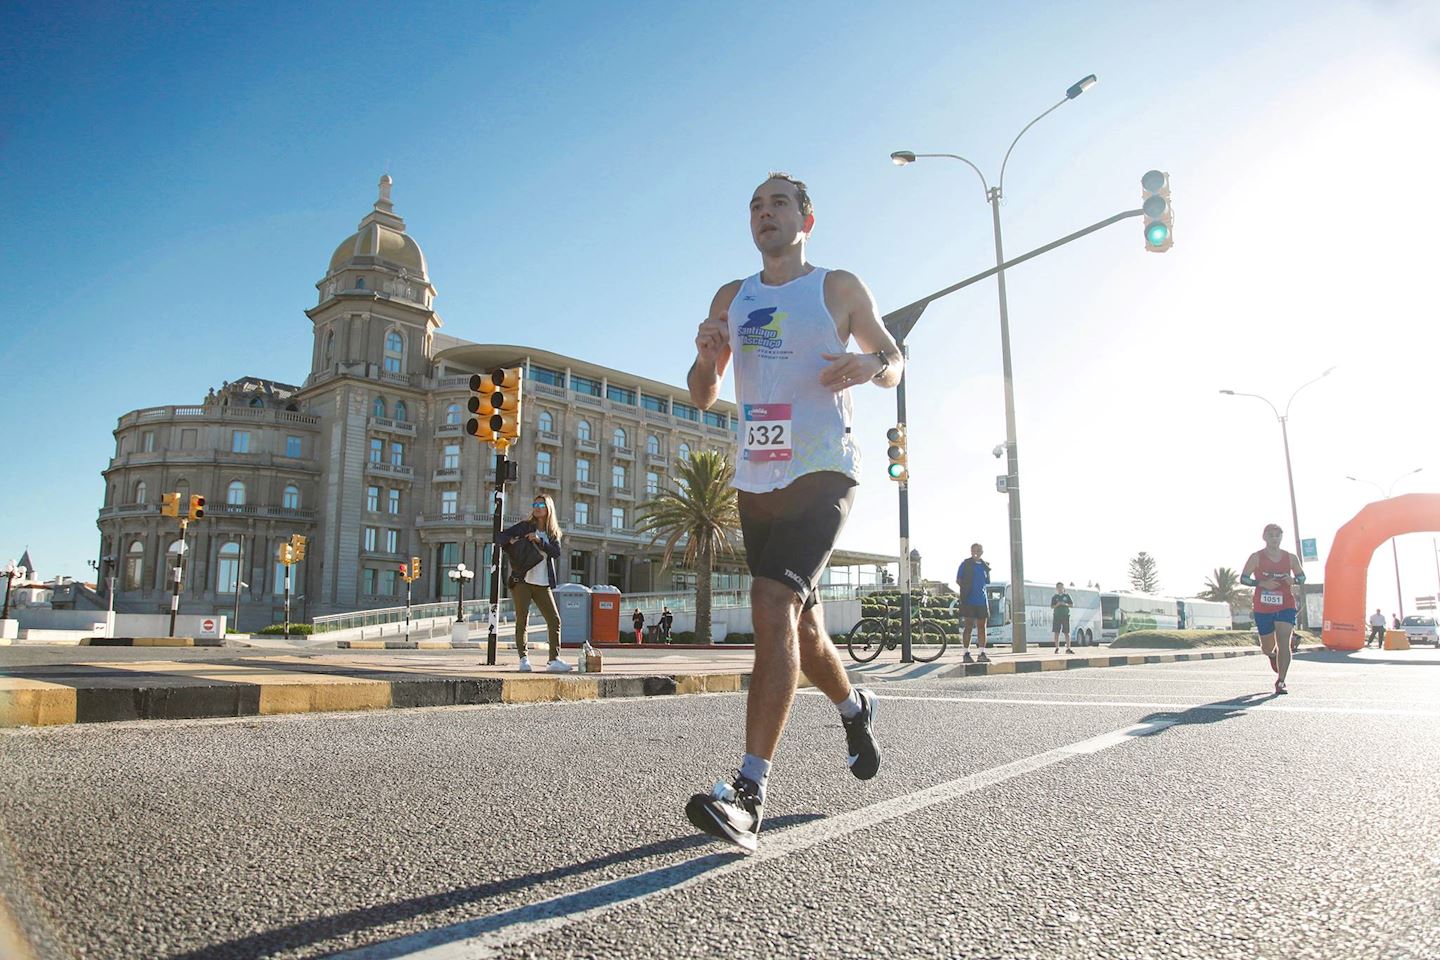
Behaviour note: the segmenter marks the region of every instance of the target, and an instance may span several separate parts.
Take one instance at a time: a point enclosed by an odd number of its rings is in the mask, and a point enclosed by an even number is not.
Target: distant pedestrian
[[[1052,631],[1054,638],[1054,650],[1058,654],[1060,638],[1063,633],[1066,640],[1066,654],[1073,654],[1070,633],[1070,612],[1074,603],[1073,599],[1065,590],[1063,582],[1056,582],[1056,593],[1052,596],[1050,604],[1052,611]]]
[[[672,613],[666,605],[663,609],[659,619],[660,629],[662,638],[668,642],[671,637],[674,617]]]
[[[1287,694],[1286,679],[1292,659],[1291,637],[1296,623],[1298,608],[1293,585],[1305,582],[1303,567],[1295,556],[1280,547],[1284,531],[1276,524],[1268,524],[1263,531],[1265,547],[1251,554],[1242,571],[1240,583],[1254,587],[1253,605],[1255,625],[1262,649],[1276,674],[1275,694]]]
[[[977,632],[978,662],[989,662],[986,653],[986,627],[989,611],[985,588],[990,584],[990,565],[981,559],[983,548],[981,544],[975,542],[971,547],[971,556],[962,561],[957,570],[956,581],[960,589],[958,612],[963,626],[962,642],[964,662],[973,662],[969,650],[972,631]]]
[[[1398,630],[1402,629],[1402,625],[1400,617],[1396,614],[1392,614],[1392,622],[1391,626],[1393,630]]]
[[[644,640],[645,617],[643,613],[637,608],[632,616],[632,623],[637,643],[643,644]]]
[[[1377,649],[1382,648],[1383,644],[1385,629],[1385,618],[1378,607],[1369,619],[1370,631],[1366,641],[1366,646],[1368,646],[1372,640],[1375,641]]]

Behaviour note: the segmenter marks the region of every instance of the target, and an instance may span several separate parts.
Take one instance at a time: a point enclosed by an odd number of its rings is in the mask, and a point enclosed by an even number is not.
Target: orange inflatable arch
[[[1338,531],[1326,562],[1325,572],[1322,640],[1329,649],[1348,651],[1362,649],[1367,635],[1366,600],[1367,575],[1372,555],[1379,546],[1392,537],[1403,533],[1440,531],[1440,494],[1417,494],[1399,496],[1369,504]]]

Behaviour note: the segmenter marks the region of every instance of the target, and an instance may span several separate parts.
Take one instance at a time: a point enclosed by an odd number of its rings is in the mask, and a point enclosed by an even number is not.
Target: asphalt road
[[[655,957],[713,956],[1075,958],[1440,958],[1440,654],[1422,652],[1303,656],[1287,698],[1272,698],[1262,658],[882,685],[879,722],[886,753],[879,778],[863,784],[850,777],[835,710],[815,693],[801,694],[776,762],[759,854],[746,858],[695,834],[681,812],[684,800],[737,762],[743,694],[0,731],[0,893],[37,957]]]

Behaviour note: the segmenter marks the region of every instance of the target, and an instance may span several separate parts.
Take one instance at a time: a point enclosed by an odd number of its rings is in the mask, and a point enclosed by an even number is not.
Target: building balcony
[[[159,504],[133,503],[102,507],[99,513],[100,520],[116,517],[143,516],[158,514],[159,510]]]
[[[612,458],[622,460],[634,461],[635,453],[633,448],[625,446],[612,446],[611,449]]]
[[[367,461],[364,469],[367,474],[409,480],[413,479],[413,468],[407,465],[399,465],[381,462]]]
[[[534,381],[529,381],[526,389],[532,390],[537,395],[553,397],[559,399],[566,399],[567,395],[566,389],[562,387],[558,387]]]
[[[575,492],[579,494],[599,495],[599,484],[594,482],[577,480],[575,484]]]
[[[444,389],[463,388],[468,390],[470,375],[463,375],[461,376],[455,376],[439,378],[435,381],[436,389]]]
[[[661,454],[647,453],[646,458],[646,464],[651,467],[668,468],[669,458]]]
[[[464,436],[464,430],[463,424],[444,424],[437,426],[434,432],[436,437]]]
[[[578,403],[600,409],[604,408],[605,402],[602,398],[584,393],[580,393],[572,391],[570,396]]]
[[[421,514],[417,519],[416,527],[420,529],[461,527],[482,528],[488,532],[493,524],[493,512],[458,511],[452,514],[438,513]],[[502,519],[502,526],[507,527],[519,522],[521,518],[513,514],[507,514]]]
[[[631,502],[635,501],[635,496],[632,491],[624,487],[612,486],[609,491],[610,498],[617,500]]]
[[[406,437],[415,437],[417,433],[415,423],[394,420],[390,418],[370,416],[368,420],[368,426],[371,431],[383,432]]]
[[[571,529],[576,532],[580,533],[596,535],[603,535],[607,529],[604,526],[595,524],[575,522],[571,525]]]
[[[313,509],[295,508],[250,504],[212,503],[207,503],[208,518],[215,518],[227,516],[291,520],[312,523],[316,520],[317,511]]]
[[[577,438],[576,443],[576,447],[577,451],[594,452],[599,453],[599,445],[598,441],[591,439]]]
[[[117,428],[123,428],[140,423],[153,423],[174,420],[193,421],[206,420],[257,423],[273,423],[315,427],[320,423],[320,417],[274,408],[258,408],[210,404],[206,405],[174,405],[148,408],[132,411],[119,418]]]
[[[243,453],[224,450],[171,450],[129,453],[110,459],[106,472],[120,468],[148,466],[158,464],[186,465],[217,464],[229,467],[274,468],[310,474],[319,474],[318,462],[310,458],[294,458],[268,453]]]
[[[461,469],[457,467],[452,468],[444,468],[436,469],[432,475],[432,483],[459,483],[461,480]]]
[[[559,447],[561,444],[561,437],[556,431],[537,430],[536,434],[538,442],[542,444]]]
[[[532,475],[532,482],[533,486],[540,489],[559,490],[561,486],[559,479],[555,475],[537,473]]]

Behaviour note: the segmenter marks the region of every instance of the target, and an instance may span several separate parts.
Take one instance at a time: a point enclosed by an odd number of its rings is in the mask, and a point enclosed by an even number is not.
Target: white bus
[[[1067,642],[1077,645],[1093,645],[1099,642],[1101,631],[1101,594],[1093,589],[1070,587],[1064,588],[1073,600],[1070,616],[1070,636]],[[1053,641],[1051,599],[1056,592],[1054,584],[1026,581],[1024,602],[1027,642],[1032,645]],[[1012,603],[1007,583],[992,583],[986,587],[989,612],[987,623],[987,642],[1012,644]]]
[[[1201,630],[1233,630],[1233,620],[1231,611],[1228,603],[1194,598],[1181,598],[1177,600],[1180,629]]]
[[[1105,592],[1100,595],[1101,611],[1101,635],[1104,642],[1111,642],[1124,633],[1147,629],[1176,630],[1179,625],[1179,607],[1177,599],[1130,592]]]

